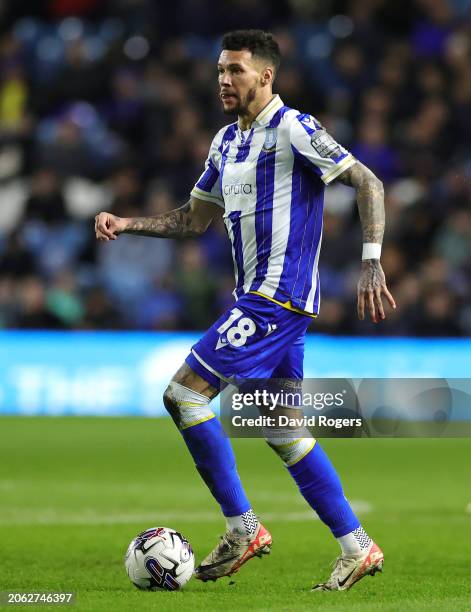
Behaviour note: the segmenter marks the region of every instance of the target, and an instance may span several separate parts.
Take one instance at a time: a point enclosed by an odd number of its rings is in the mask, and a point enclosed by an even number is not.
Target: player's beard
[[[244,98],[238,101],[238,103],[231,109],[227,109],[227,110],[223,108],[223,112],[228,115],[245,116],[249,114],[248,108],[252,101],[255,100],[257,89],[255,85],[254,87],[250,88]]]

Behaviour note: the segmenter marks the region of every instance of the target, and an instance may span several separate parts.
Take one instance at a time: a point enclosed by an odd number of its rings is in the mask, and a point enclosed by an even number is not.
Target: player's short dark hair
[[[251,52],[253,57],[259,57],[269,61],[274,67],[276,72],[279,67],[281,59],[281,55],[279,46],[275,38],[271,33],[255,29],[239,30],[226,33],[223,37],[222,42],[222,50],[238,51],[243,50],[247,50]]]

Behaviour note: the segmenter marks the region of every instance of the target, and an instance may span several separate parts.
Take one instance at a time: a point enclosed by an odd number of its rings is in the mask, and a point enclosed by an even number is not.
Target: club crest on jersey
[[[277,128],[266,128],[265,135],[265,140],[263,145],[262,150],[267,152],[275,149],[277,141]]]

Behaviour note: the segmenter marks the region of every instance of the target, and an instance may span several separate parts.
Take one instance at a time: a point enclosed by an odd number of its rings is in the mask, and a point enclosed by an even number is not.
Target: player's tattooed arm
[[[105,241],[116,239],[119,234],[126,233],[144,236],[167,238],[183,238],[197,236],[204,233],[220,209],[217,205],[191,197],[189,201],[180,208],[155,216],[123,218],[104,211],[95,217],[95,230],[97,239]]]
[[[336,178],[339,182],[352,187],[356,190],[357,202],[363,233],[363,242],[382,244],[385,224],[384,195],[383,183],[365,166],[358,161]],[[385,275],[379,259],[367,259],[362,261],[362,266],[357,288],[357,309],[360,320],[364,319],[366,306],[373,322],[377,322],[386,318],[382,301],[383,294],[392,308],[396,307],[394,300],[386,285]]]
[[[137,234],[146,236],[157,237],[180,238],[190,236],[194,236],[200,233],[195,226],[190,201],[188,201],[182,207],[154,217],[136,217],[127,219],[127,224],[122,233]]]
[[[357,203],[363,230],[363,243],[382,243],[385,224],[384,197],[384,191],[382,183],[371,170],[358,161],[338,176],[338,181],[355,189],[357,196]]]

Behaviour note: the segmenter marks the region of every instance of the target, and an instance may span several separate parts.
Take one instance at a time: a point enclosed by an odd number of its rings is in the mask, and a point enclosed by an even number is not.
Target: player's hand
[[[95,231],[97,239],[103,241],[116,240],[118,235],[126,229],[127,220],[107,212],[102,212],[95,216]]]
[[[362,267],[360,277],[357,288],[357,294],[358,298],[357,305],[358,316],[360,320],[364,320],[365,316],[365,308],[367,309],[373,322],[375,323],[386,318],[384,311],[382,300],[382,296],[384,295],[392,308],[395,309],[396,305],[394,299],[387,288],[385,277],[380,261],[376,259],[362,261]]]

